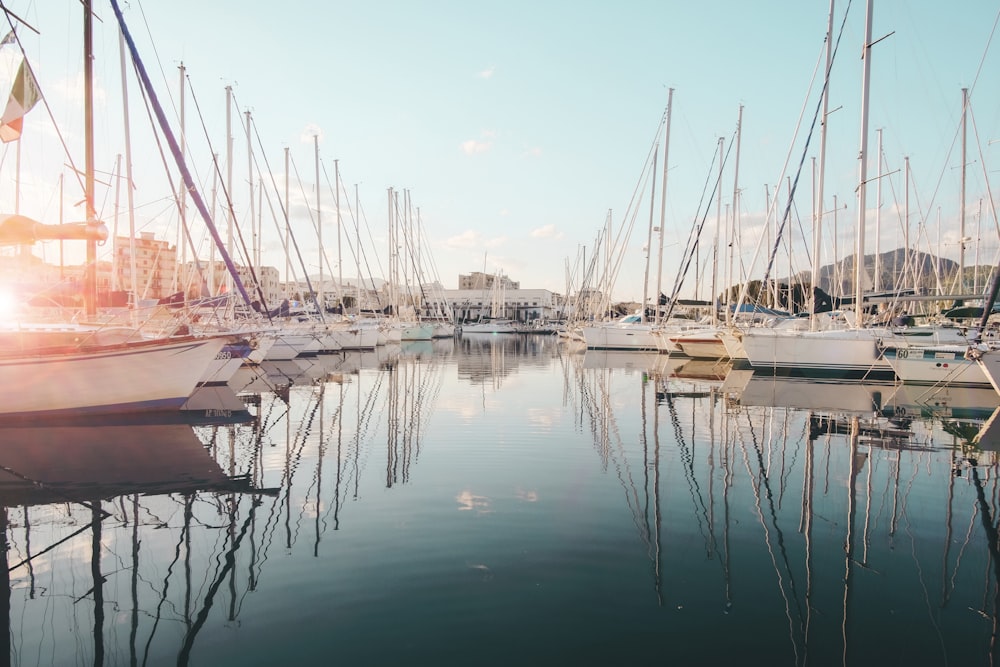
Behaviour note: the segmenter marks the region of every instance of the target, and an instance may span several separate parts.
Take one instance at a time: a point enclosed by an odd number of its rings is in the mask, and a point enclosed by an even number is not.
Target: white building
[[[495,316],[523,322],[530,322],[539,320],[550,321],[562,318],[564,305],[562,296],[545,289],[507,289],[502,291],[502,312]],[[442,295],[450,306],[458,322],[474,321],[491,316],[493,294],[491,290],[475,289],[476,290],[460,289],[456,290],[443,290]]]

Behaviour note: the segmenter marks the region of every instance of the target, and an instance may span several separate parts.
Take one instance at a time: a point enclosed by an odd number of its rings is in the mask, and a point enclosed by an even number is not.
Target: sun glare
[[[14,295],[8,290],[0,288],[0,319],[7,320],[13,319],[17,311],[18,302]]]

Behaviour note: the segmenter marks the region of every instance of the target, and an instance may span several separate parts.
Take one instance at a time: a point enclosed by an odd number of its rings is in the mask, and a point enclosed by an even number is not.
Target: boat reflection
[[[175,589],[183,592],[180,598],[168,594],[170,580],[182,575],[149,571],[140,578],[140,571],[155,561],[157,550],[167,548],[166,533],[189,547],[194,526],[218,525],[219,532],[235,538],[216,542],[217,551],[207,558],[229,558],[240,549],[235,522],[243,507],[239,497],[261,498],[266,491],[254,487],[249,475],[225,471],[188,424],[135,424],[134,420],[119,423],[7,426],[0,428],[0,519],[3,523],[7,618],[8,656],[39,655],[54,664],[74,661],[80,651],[91,654],[97,666],[126,647],[107,645],[124,617],[131,626],[127,651],[134,665],[142,651],[138,633],[147,633],[151,643],[155,635],[170,635],[184,653],[198,635],[197,611],[211,607],[211,591],[200,599],[190,576],[195,554],[186,547],[186,578]],[[170,617],[181,620],[183,632],[157,630],[167,603]],[[80,634],[78,642],[66,639],[88,624],[93,630]],[[199,428],[231,430],[243,427],[229,424]],[[216,579],[220,584],[229,568],[223,568]],[[159,579],[162,587],[148,585]]]
[[[994,501],[998,494],[996,444],[1000,409],[994,392],[941,388],[933,397],[891,384],[837,383],[743,376],[740,391],[711,373],[698,371],[690,383],[679,382],[683,365],[660,369],[654,396],[645,377],[638,381],[619,366],[600,371],[578,386],[580,394],[596,394],[584,402],[595,446],[606,466],[615,470],[639,536],[638,547],[649,557],[656,603],[671,608],[717,609],[726,614],[744,612],[768,621],[754,622],[756,650],[798,665],[826,662],[832,654],[843,665],[872,659],[872,647],[885,646],[886,656],[932,654],[940,661],[967,661],[993,653],[998,631],[1000,573]],[[970,646],[958,629],[968,622],[967,610],[983,624],[984,645]],[[873,604],[910,629],[899,633],[870,623]],[[615,424],[640,422],[642,430],[633,442],[621,436]],[[913,639],[914,632],[932,632],[937,639],[930,643]],[[714,661],[713,647],[700,644],[704,662]]]

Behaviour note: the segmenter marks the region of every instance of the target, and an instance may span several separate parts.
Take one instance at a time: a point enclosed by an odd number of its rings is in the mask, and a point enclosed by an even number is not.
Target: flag
[[[0,121],[0,141],[6,143],[19,139],[21,134],[23,122],[23,116],[37,103],[41,96],[36,81],[23,60],[17,74],[5,109]]]

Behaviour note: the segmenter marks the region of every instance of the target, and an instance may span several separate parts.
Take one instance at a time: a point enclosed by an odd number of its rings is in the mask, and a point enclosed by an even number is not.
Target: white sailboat
[[[10,320],[0,325],[0,418],[30,418],[57,415],[98,414],[178,409],[193,391],[211,362],[231,339],[229,334],[148,336],[138,329],[73,323],[47,324]],[[47,225],[19,216],[6,217],[3,222],[8,232],[21,232],[6,236],[4,243],[29,243],[50,238],[85,240],[89,258],[96,257],[96,243],[107,236],[107,229],[98,221],[94,206],[94,142],[92,113],[85,116],[85,197],[87,221],[76,225]],[[94,319],[96,312],[96,281],[92,261],[85,280],[86,319]],[[86,54],[84,65],[85,99],[88,105],[92,99],[91,54]],[[84,1],[84,30],[89,34],[92,20],[90,2]]]

